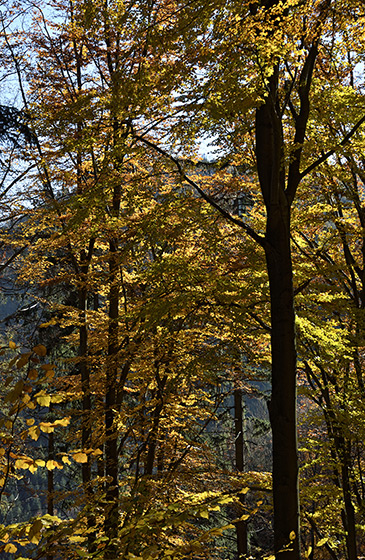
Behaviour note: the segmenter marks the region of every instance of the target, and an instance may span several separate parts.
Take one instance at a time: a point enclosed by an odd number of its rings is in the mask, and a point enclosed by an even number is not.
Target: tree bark
[[[240,472],[244,472],[245,468],[244,460],[245,456],[244,427],[244,418],[242,402],[242,390],[236,388],[234,391],[234,403],[235,425],[235,457],[236,469]],[[244,558],[248,553],[248,541],[247,522],[242,520],[235,523],[236,531],[237,553],[238,560]],[[244,495],[240,495],[240,499],[242,506],[244,505],[245,499]],[[240,508],[240,512],[243,512],[243,507]]]
[[[47,470],[47,513],[52,516],[54,515],[54,470]],[[54,432],[48,434],[48,460],[54,460]],[[51,551],[47,551],[46,556],[46,560],[54,560],[54,556]],[[49,411],[51,415],[52,405],[50,405]]]
[[[268,84],[269,93],[265,101],[256,111],[256,155],[259,179],[267,214],[265,242],[265,251],[270,289],[271,321],[272,389],[269,411],[273,442],[273,474],[274,526],[274,547],[277,560],[298,560],[300,556],[298,470],[296,404],[296,355],[293,277],[290,241],[290,203],[285,192],[284,145],[280,115],[277,105],[278,74],[279,68],[275,67]]]
[[[289,242],[289,236],[283,233],[283,224],[268,223],[270,234],[267,239],[275,246],[266,253],[270,285],[271,311],[272,380],[272,390],[269,411],[273,442],[273,489],[274,511],[274,545],[277,559],[294,560],[300,559],[299,542],[299,505],[296,403],[296,367],[295,324],[291,262]]]
[[[117,386],[119,331],[118,321],[119,313],[119,292],[118,271],[117,244],[111,239],[110,244],[109,271],[110,275],[109,308],[108,345],[106,377],[105,420],[106,439],[105,445],[106,502],[104,526],[107,539],[107,544],[104,556],[105,560],[114,560],[117,556],[117,546],[119,515],[118,457],[118,434],[115,419],[115,410],[117,406]]]

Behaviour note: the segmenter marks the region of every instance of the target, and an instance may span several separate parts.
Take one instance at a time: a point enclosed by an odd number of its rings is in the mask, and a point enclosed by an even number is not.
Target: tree
[[[233,234],[230,227],[216,220],[205,203],[184,188],[171,169],[149,148],[136,142],[136,135],[148,130],[161,135],[166,122],[173,121],[177,65],[170,65],[182,41],[175,27],[177,16],[173,4],[105,5],[66,2],[50,6],[68,18],[49,22],[38,5],[30,32],[15,30],[7,38],[8,56],[16,70],[35,141],[32,150],[21,151],[19,157],[30,169],[24,191],[33,203],[12,242],[27,248],[18,264],[19,278],[38,289],[53,285],[69,291],[68,298],[50,307],[51,320],[43,322],[42,329],[52,329],[56,323],[71,352],[68,369],[58,360],[55,376],[49,374],[50,392],[41,387],[39,397],[46,407],[62,402],[72,409],[68,446],[57,454],[57,443],[49,446],[48,470],[65,469],[80,463],[82,483],[68,521],[53,515],[51,475],[48,515],[25,525],[39,551],[53,558],[59,554],[75,557],[79,552],[106,558],[143,553],[150,556],[158,549],[169,551],[173,545],[180,556],[192,551],[201,553],[202,543],[217,534],[189,520],[209,517],[209,512],[234,499],[229,495],[230,480],[223,477],[226,496],[214,492],[216,477],[203,475],[211,470],[211,451],[199,440],[218,405],[213,391],[219,371],[232,366],[223,349],[236,347],[244,329],[237,327],[233,333],[221,326],[230,323],[230,304],[247,289],[228,279],[233,259],[242,249],[239,241],[228,256],[226,239]],[[37,422],[24,434],[36,439],[42,428]],[[39,465],[31,458],[20,464],[34,468]],[[39,379],[33,379],[29,392],[38,390]],[[242,277],[251,276],[248,267],[241,267]],[[171,33],[168,51],[162,40]],[[56,424],[42,426],[51,433]],[[215,293],[223,293],[218,302]]]
[[[175,158],[175,162],[185,180],[195,187],[201,196],[260,245],[264,249],[270,286],[272,369],[272,395],[269,408],[273,435],[273,470],[275,545],[277,557],[299,558],[299,520],[296,412],[296,363],[294,297],[290,223],[293,205],[300,204],[297,194],[299,184],[336,151],[333,147],[321,154],[311,148],[311,135],[316,131],[311,127],[313,93],[316,88],[316,78],[323,75],[316,68],[317,60],[322,65],[331,64],[332,50],[327,55],[326,48],[329,40],[341,50],[342,41],[348,40],[348,26],[353,15],[352,8],[345,3],[342,8],[348,19],[345,23],[336,6],[332,8],[331,2],[310,3],[286,6],[273,1],[258,4],[214,6],[204,37],[193,43],[191,50],[199,53],[196,63],[204,69],[204,77],[197,88],[203,101],[198,109],[197,126],[201,126],[201,112],[208,116],[209,124],[205,128],[218,135],[219,141],[226,149],[226,160],[231,156],[235,163],[248,163],[250,173],[257,172],[266,214],[265,236],[260,235],[246,223],[231,216],[214,198],[214,191],[204,191],[188,177]],[[364,121],[364,117],[357,114],[352,128],[340,137],[339,146],[344,146]],[[255,135],[255,158],[252,157],[252,129]],[[331,20],[336,32],[330,31],[327,23]],[[156,148],[168,155],[164,149]]]

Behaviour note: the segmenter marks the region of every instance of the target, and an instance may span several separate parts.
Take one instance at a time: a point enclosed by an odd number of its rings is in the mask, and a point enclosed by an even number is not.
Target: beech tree
[[[337,150],[333,146],[321,153],[312,148],[316,130],[311,124],[313,92],[316,88],[317,67],[331,64],[332,50],[347,40],[351,18],[356,16],[356,8],[349,5],[331,2],[282,4],[275,1],[267,1],[259,3],[215,5],[204,39],[194,43],[192,50],[196,49],[204,62],[204,76],[198,89],[204,99],[201,108],[209,122],[207,129],[218,136],[218,140],[226,151],[225,158],[248,167],[248,173],[257,173],[266,215],[265,233],[257,232],[247,223],[229,215],[214,197],[214,191],[204,191],[179,168],[185,180],[196,188],[200,195],[261,246],[265,253],[270,290],[271,322],[272,392],[269,408],[273,438],[273,481],[275,550],[277,558],[300,558],[297,436],[296,415],[296,364],[294,292],[301,289],[299,285],[294,288],[291,243],[291,217],[293,205],[301,205],[297,194],[300,183]],[[352,125],[337,142],[343,147],[364,122],[364,115],[358,114]],[[251,152],[254,135],[254,156]],[[327,44],[333,45],[328,53]],[[343,12],[348,18],[344,23]]]
[[[160,2],[51,2],[44,11],[41,4],[30,3],[30,29],[17,28],[14,7],[10,6],[4,30],[4,58],[18,80],[31,149],[20,147],[21,178],[26,184],[21,211],[28,218],[11,238],[14,246],[28,247],[19,270],[19,279],[39,285],[56,284],[72,285],[78,303],[53,307],[54,317],[42,326],[46,329],[59,320],[60,328],[68,328],[67,343],[77,350],[73,368],[59,377],[44,373],[58,394],[56,398],[42,389],[35,394],[37,405],[48,406],[61,397],[81,409],[70,421],[78,433],[77,446],[67,450],[60,461],[81,463],[82,497],[72,521],[44,518],[16,531],[16,538],[39,542],[44,531],[46,554],[87,554],[105,558],[154,556],[158,548],[178,558],[191,553],[201,554],[201,543],[213,535],[189,524],[190,517],[209,518],[209,511],[234,498],[208,492],[199,476],[192,486],[180,466],[189,465],[188,472],[199,472],[199,431],[214,415],[216,403],[210,403],[208,388],[214,387],[221,371],[240,371],[228,378],[241,390],[243,352],[255,356],[260,345],[262,365],[267,357],[267,333],[271,338],[272,389],[269,408],[273,442],[274,547],[276,559],[297,560],[300,556],[297,429],[296,418],[297,367],[294,296],[304,291],[312,278],[304,278],[292,265],[293,212],[305,211],[305,199],[298,187],[309,189],[316,170],[347,145],[365,120],[357,108],[339,134],[316,145],[317,126],[321,125],[321,83],[333,83],[335,54],[347,43],[351,25],[361,19],[357,6],[348,1],[297,2],[181,3],[164,0]],[[213,176],[194,173],[196,138],[204,134],[216,138],[220,158]],[[361,296],[354,277],[355,259],[340,219],[338,228],[355,298]],[[353,505],[344,492],[348,556],[355,559]],[[14,386],[10,400],[32,408],[36,383]],[[252,198],[252,211],[233,214],[236,198]],[[240,553],[245,553],[243,518],[235,521]],[[28,367],[35,350],[29,350],[10,366]],[[40,466],[31,457],[14,456],[19,468]],[[361,163],[347,154],[347,166],[361,179]],[[267,332],[258,343],[248,322]],[[64,465],[53,457],[50,444],[50,470]],[[245,170],[247,176],[236,177],[228,165]],[[359,349],[353,359],[355,372],[361,371]],[[348,478],[349,465],[342,461],[342,481]],[[24,437],[37,434],[38,425],[24,431]],[[346,74],[339,73],[350,89],[356,88]],[[236,497],[242,506],[243,476]],[[182,527],[188,526],[192,539],[185,541]],[[51,433],[59,424],[54,422],[42,426]],[[363,217],[358,195],[355,204],[361,221]],[[346,53],[359,52],[361,45],[354,44]],[[307,358],[312,381],[317,372]],[[182,486],[169,487],[172,475]],[[333,417],[327,424],[334,434]],[[44,371],[54,371],[46,361]]]
[[[33,372],[29,385],[19,384],[11,398],[23,408],[51,407],[63,402],[75,410],[69,416],[70,429],[67,450],[57,453],[57,435],[51,437],[47,463],[30,455],[14,455],[15,469],[65,469],[80,462],[81,485],[70,520],[58,518],[53,498],[54,480],[48,475],[49,514],[13,528],[10,552],[29,541],[50,558],[62,554],[70,558],[85,554],[111,558],[143,554],[152,557],[158,549],[182,557],[189,552],[201,554],[202,544],[221,531],[202,531],[190,524],[190,518],[205,518],[233,499],[230,479],[220,478],[223,493],[216,491],[215,477],[208,481],[199,473],[212,467],[211,452],[199,440],[219,403],[213,392],[219,372],[233,367],[224,349],[240,347],[243,327],[230,332],[230,305],[250,290],[249,283],[256,281],[248,266],[241,266],[233,283],[228,277],[233,263],[243,251],[241,239],[227,254],[227,238],[236,234],[214,216],[207,205],[181,186],[181,181],[151,148],[135,140],[146,131],[163,136],[166,123],[173,126],[176,119],[175,92],[178,63],[171,64],[182,41],[175,22],[185,20],[170,3],[130,5],[68,2],[51,4],[53,20],[48,21],[40,5],[31,4],[34,11],[33,25],[27,31],[14,29],[6,35],[7,61],[15,68],[24,107],[32,126],[33,149],[21,151],[19,157],[27,166],[25,193],[32,206],[22,206],[27,217],[12,236],[13,243],[27,248],[18,265],[18,279],[38,288],[57,285],[72,292],[69,301],[51,305],[49,321],[44,321],[40,329],[59,328],[71,351],[69,368],[46,361],[41,379]],[[52,435],[62,418],[49,422],[33,422],[23,435],[37,440],[42,430]],[[20,356],[19,369],[27,365],[32,354]],[[168,49],[162,39],[170,35]],[[49,385],[36,392],[40,382]],[[10,538],[4,527],[3,539]],[[182,531],[188,526],[189,538]]]

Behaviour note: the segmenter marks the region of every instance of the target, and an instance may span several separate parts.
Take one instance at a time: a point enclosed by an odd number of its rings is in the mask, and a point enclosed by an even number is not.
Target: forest
[[[0,378],[0,560],[360,560],[365,557],[365,8],[364,0],[2,0],[0,4]]]

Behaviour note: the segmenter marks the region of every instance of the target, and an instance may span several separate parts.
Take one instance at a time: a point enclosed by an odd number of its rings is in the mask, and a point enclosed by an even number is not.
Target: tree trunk
[[[269,410],[273,442],[273,488],[274,510],[274,545],[277,559],[294,560],[300,559],[299,542],[299,509],[296,398],[296,367],[295,324],[291,261],[289,242],[289,235],[284,233],[285,229],[282,220],[268,219],[269,232],[267,239],[273,247],[266,252],[270,285],[271,313],[272,391]],[[282,214],[279,209],[274,209],[280,218]]]
[[[117,244],[111,239],[110,246],[109,268],[110,276],[109,308],[108,349],[106,375],[105,423],[106,436],[105,445],[106,502],[104,527],[107,540],[107,545],[104,556],[105,560],[114,560],[117,556],[117,544],[119,517],[118,456],[118,434],[115,419],[115,410],[117,406],[117,386],[119,331],[118,321],[119,313],[119,292],[118,271]]]
[[[52,516],[54,515],[54,471],[50,469],[47,472],[47,513]],[[48,433],[48,460],[54,460],[54,433]],[[54,560],[54,556],[51,551],[47,551],[46,556],[46,560]],[[49,410],[51,415],[52,406],[51,404]]]
[[[244,459],[245,453],[244,430],[244,419],[242,401],[242,390],[238,389],[234,389],[234,403],[235,425],[235,457],[236,469],[240,472],[244,472],[245,468]],[[236,530],[237,554],[238,560],[244,558],[248,553],[248,546],[247,521],[239,521],[235,524]],[[244,495],[240,495],[240,500],[243,507],[245,500]],[[241,516],[244,510],[242,506],[240,509],[240,514]]]
[[[269,82],[269,93],[265,101],[256,111],[256,154],[259,179],[267,214],[265,242],[265,252],[270,288],[271,322],[272,388],[271,400],[269,404],[269,411],[273,442],[273,474],[274,526],[274,546],[277,559],[296,560],[300,558],[298,470],[296,405],[296,358],[293,277],[290,241],[290,206],[285,189],[285,177],[282,126],[277,98],[278,78],[279,68],[275,67]]]

